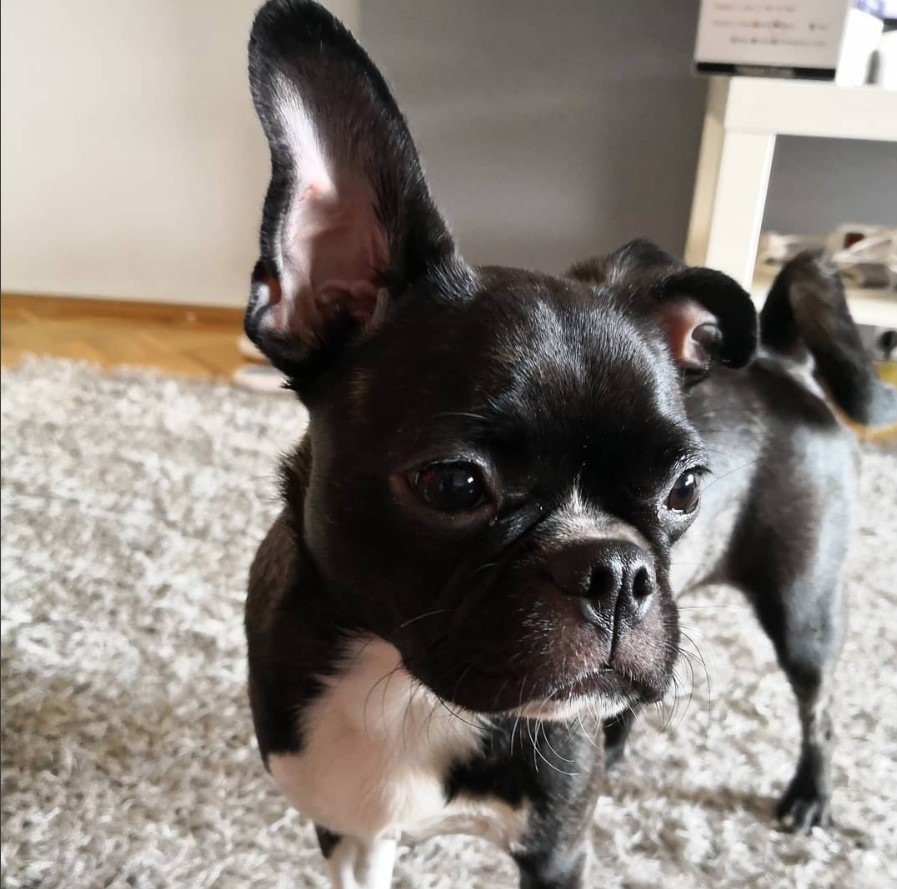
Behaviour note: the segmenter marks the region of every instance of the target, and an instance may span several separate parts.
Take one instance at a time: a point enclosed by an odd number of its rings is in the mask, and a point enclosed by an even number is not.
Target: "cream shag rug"
[[[288,809],[262,769],[253,741],[246,698],[242,608],[248,561],[275,511],[273,470],[278,453],[297,438],[305,419],[290,396],[261,397],[218,385],[167,379],[139,371],[109,374],[63,362],[36,361],[2,375],[2,881],[11,887],[324,887],[325,877],[310,825]],[[781,834],[772,827],[771,810],[795,763],[798,735],[792,696],[748,608],[733,590],[713,589],[683,602],[683,617],[708,666],[695,677],[692,699],[666,723],[655,714],[637,727],[628,760],[609,776],[594,820],[595,887],[698,887],[897,887],[897,585],[893,563],[897,528],[897,453],[866,449],[862,469],[863,513],[850,570],[851,627],[837,680],[836,829],[799,838]],[[394,885],[414,889],[514,887],[511,862],[484,842],[450,837],[400,854]]]

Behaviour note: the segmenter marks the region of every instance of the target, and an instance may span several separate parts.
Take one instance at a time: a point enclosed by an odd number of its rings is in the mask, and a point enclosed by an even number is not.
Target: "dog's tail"
[[[775,279],[760,315],[760,342],[772,351],[798,359],[812,356],[817,376],[838,408],[851,420],[864,426],[886,426],[897,423],[897,391],[879,379],[849,311],[842,281],[836,270],[821,251],[803,251],[786,265]]]

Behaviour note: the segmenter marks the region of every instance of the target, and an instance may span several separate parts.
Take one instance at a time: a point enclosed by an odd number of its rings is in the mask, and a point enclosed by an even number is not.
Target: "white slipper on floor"
[[[245,365],[234,372],[232,379],[233,383],[242,388],[260,392],[283,392],[286,379],[282,373],[268,364],[262,365],[257,364],[253,365]]]

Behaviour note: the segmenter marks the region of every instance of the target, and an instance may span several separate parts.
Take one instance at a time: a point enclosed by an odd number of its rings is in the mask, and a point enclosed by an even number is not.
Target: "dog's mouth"
[[[635,686],[636,684],[633,680],[610,666],[604,666],[588,672],[573,680],[560,685],[557,691],[551,696],[566,699],[582,697],[602,697],[622,691],[618,686],[625,685]],[[635,687],[631,691],[636,692]]]
[[[660,702],[672,684],[674,664],[678,654],[678,619],[673,599],[667,592],[659,591],[646,615],[626,620],[584,621],[578,599],[541,584],[508,583],[499,589],[492,585],[489,596],[475,599],[469,608],[451,611],[424,626],[412,623],[402,638],[395,638],[407,669],[440,698],[466,710],[486,714],[524,714],[556,719],[577,711],[612,717],[635,705]]]
[[[450,689],[430,687],[442,698],[473,712],[552,720],[564,720],[587,714],[603,719],[615,717],[634,705],[656,703],[663,698],[672,680],[672,673],[661,676],[638,677],[616,666],[606,664],[585,669],[568,677],[551,677],[546,670],[521,673],[486,669],[464,670]],[[430,685],[423,677],[419,677],[425,684]]]
[[[631,694],[621,693],[609,694],[606,682],[585,677],[558,687],[556,691],[547,696],[533,699],[520,706],[504,711],[503,715],[550,721],[563,721],[577,718],[587,714],[602,720],[613,717],[638,702],[638,697]]]
[[[524,716],[548,719],[563,719],[585,712],[604,719],[613,717],[634,705],[654,703],[662,699],[668,684],[644,683],[608,664],[591,670],[587,670],[574,678],[558,682],[543,697],[532,700],[516,710]]]

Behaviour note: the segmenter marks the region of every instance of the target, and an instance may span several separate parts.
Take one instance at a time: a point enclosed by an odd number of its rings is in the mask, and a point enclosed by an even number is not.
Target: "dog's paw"
[[[789,832],[803,834],[809,833],[814,827],[827,828],[831,824],[830,801],[826,795],[822,794],[815,788],[808,788],[793,781],[777,806],[776,815],[783,829]]]

